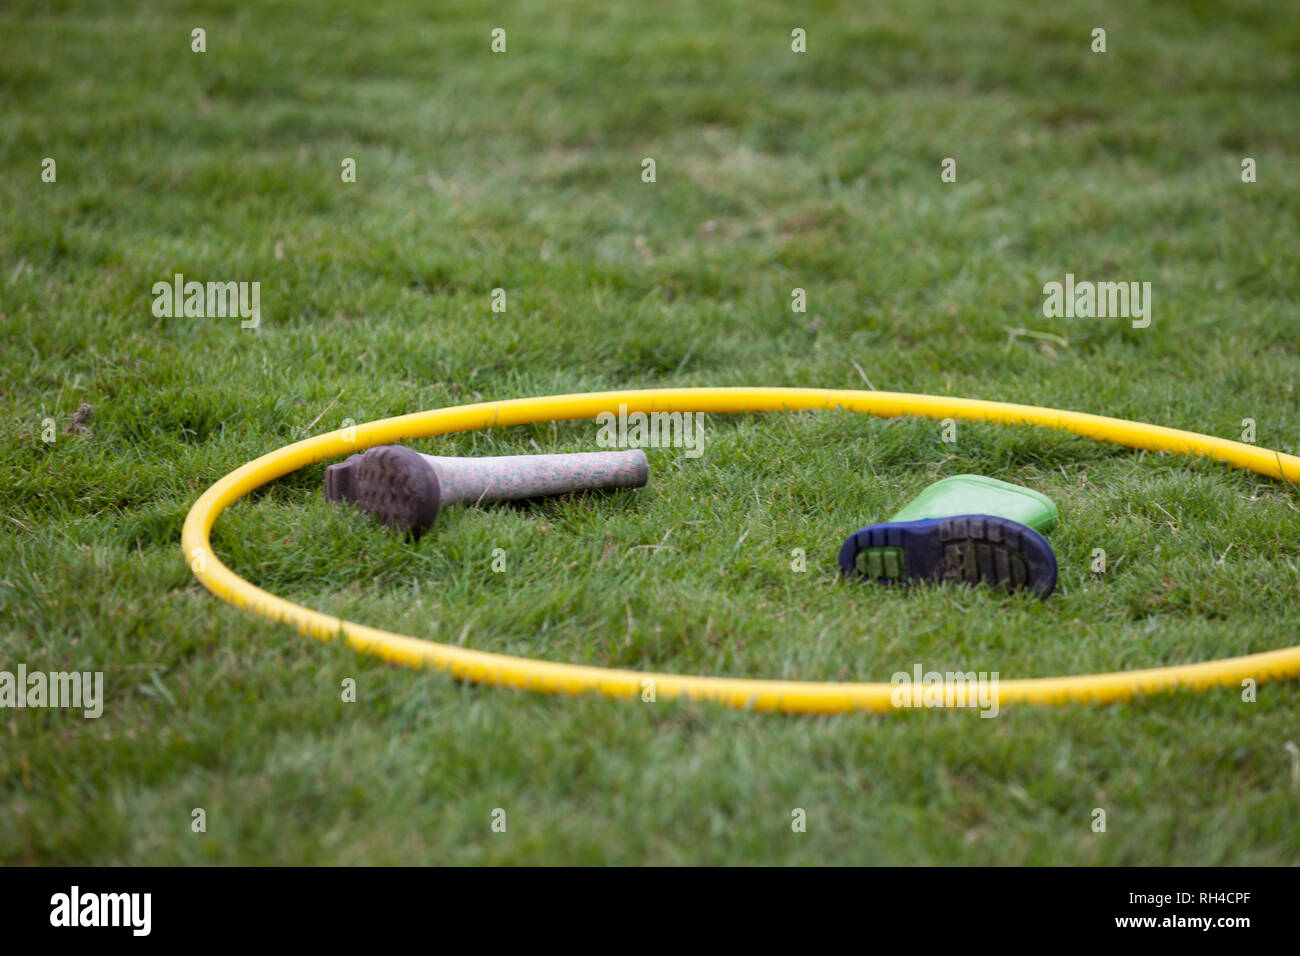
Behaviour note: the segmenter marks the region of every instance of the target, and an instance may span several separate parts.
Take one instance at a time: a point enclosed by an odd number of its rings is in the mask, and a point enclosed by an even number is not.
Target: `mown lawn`
[[[0,11],[0,385],[0,670],[103,670],[108,700],[98,721],[51,710],[0,710],[0,861],[11,863],[796,863],[1283,864],[1300,862],[1300,682],[1147,698],[1118,706],[804,717],[734,712],[713,705],[549,697],[463,685],[317,642],[221,603],[194,581],[178,544],[183,517],[203,489],[244,461],[311,434],[424,408],[564,392],[678,385],[791,385],[948,394],[1098,412],[1238,439],[1251,418],[1262,447],[1300,452],[1300,165],[1300,8],[1268,3],[902,3],[734,3],[425,5],[392,1],[220,3],[7,3]],[[232,569],[283,597],[379,627],[509,654],[658,671],[831,680],[885,680],[901,669],[997,671],[1004,679],[1144,667],[1262,651],[1300,642],[1300,495],[1294,487],[1204,461],[1135,452],[1049,431],[962,423],[952,444],[934,422],[839,413],[708,417],[705,455],[651,449],[651,485],[642,492],[449,512],[415,545],[319,500],[323,464],[302,470],[236,505],[217,525],[213,543]],[[845,534],[891,513],[933,479],[970,470],[1030,485],[1059,502],[1060,589],[1048,602],[951,587],[896,592],[839,581],[834,557]],[[151,287],[180,271],[187,279],[260,282],[263,321],[154,317]],[[1151,281],[1154,320],[1044,318],[1042,286],[1064,278]],[[593,423],[492,430],[418,443],[427,452],[481,454],[596,448]],[[63,431],[81,403],[92,405],[91,435]],[[1090,52],[1092,28],[1107,29],[1107,53]],[[808,53],[790,52],[793,28],[807,30]],[[957,159],[957,183],[939,181],[944,157]],[[507,53],[490,52],[494,27],[507,30]],[[193,28],[206,29],[207,53],[190,52]],[[1256,160],[1258,182],[1241,182],[1242,158]],[[793,288],[807,290],[808,312],[791,311]]]

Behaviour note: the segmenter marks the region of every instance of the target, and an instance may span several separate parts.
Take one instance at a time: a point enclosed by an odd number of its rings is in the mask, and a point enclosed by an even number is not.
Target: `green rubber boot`
[[[929,486],[895,515],[890,521],[899,522],[973,514],[995,515],[1025,525],[1045,535],[1056,526],[1059,516],[1057,506],[1043,494],[1030,489],[981,475],[965,474],[945,478]]]
[[[839,562],[843,574],[888,584],[928,580],[991,584],[1015,590],[1027,589],[1045,598],[1054,588],[1057,575],[1056,557],[1043,535],[1057,524],[1058,508],[1048,497],[1030,489],[978,475],[956,475],[932,484],[888,521],[863,528],[848,537],[840,551]]]

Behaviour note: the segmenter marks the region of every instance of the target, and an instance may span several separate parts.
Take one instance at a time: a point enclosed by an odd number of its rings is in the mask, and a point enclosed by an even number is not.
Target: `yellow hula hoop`
[[[1300,484],[1300,458],[1246,444],[1159,426],[1075,412],[989,401],[874,391],[744,387],[635,390],[553,396],[482,403],[427,411],[358,425],[349,442],[341,429],[297,442],[241,466],[212,485],[190,509],[182,533],[182,545],[197,579],[217,597],[269,619],[291,623],[302,633],[329,640],[341,633],[353,647],[398,664],[446,670],[460,680],[541,692],[574,694],[596,691],[610,697],[637,698],[651,680],[657,698],[685,697],[758,710],[803,713],[893,710],[891,684],[788,681],[661,674],[534,660],[440,644],[345,621],[284,600],[234,575],[213,553],[209,535],[219,513],[248,492],[303,466],[377,445],[426,436],[545,421],[590,419],[623,403],[629,411],[730,413],[841,408],[883,417],[914,416],[1044,426],[1135,448],[1206,456],[1274,478]],[[999,703],[1111,702],[1137,694],[1179,688],[1198,689],[1297,676],[1300,671],[1300,645],[1274,651],[1205,662],[1102,674],[998,681]]]

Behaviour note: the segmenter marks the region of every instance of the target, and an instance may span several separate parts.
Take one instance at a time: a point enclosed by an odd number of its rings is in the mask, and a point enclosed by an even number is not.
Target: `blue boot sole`
[[[1056,586],[1057,565],[1053,549],[1042,535],[1027,526],[1008,519],[990,515],[962,515],[953,517],[882,523],[863,528],[848,537],[839,554],[839,566],[845,575],[890,584],[927,581],[981,583],[1010,590],[1027,590],[1046,598]]]

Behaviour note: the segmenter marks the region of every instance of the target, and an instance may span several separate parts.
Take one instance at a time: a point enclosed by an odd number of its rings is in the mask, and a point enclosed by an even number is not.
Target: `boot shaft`
[[[927,487],[892,518],[893,522],[899,522],[973,514],[994,515],[1024,524],[1043,534],[1054,528],[1058,520],[1058,507],[1046,496],[1034,490],[981,475],[963,474],[943,479]]]

